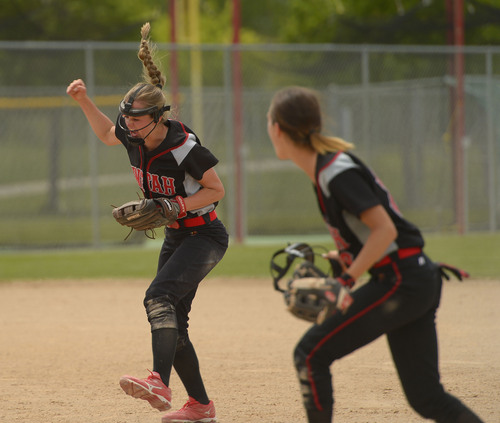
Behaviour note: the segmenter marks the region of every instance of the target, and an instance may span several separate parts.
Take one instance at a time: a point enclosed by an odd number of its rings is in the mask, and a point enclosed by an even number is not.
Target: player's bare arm
[[[370,229],[370,234],[359,254],[352,263],[347,271],[355,280],[362,275],[376,262],[382,257],[389,246],[397,238],[397,229],[382,205],[378,205],[362,212],[360,216],[361,221]]]
[[[224,187],[214,168],[211,168],[205,172],[202,179],[197,181],[204,187],[194,194],[184,199],[187,210],[195,210],[206,206],[215,202],[219,201],[224,197],[225,193]]]
[[[66,90],[67,94],[71,96],[77,102],[84,113],[95,134],[101,141],[107,145],[116,145],[121,143],[115,136],[115,126],[111,120],[103,113],[98,108],[92,100],[88,97],[85,83],[80,78],[70,83]]]

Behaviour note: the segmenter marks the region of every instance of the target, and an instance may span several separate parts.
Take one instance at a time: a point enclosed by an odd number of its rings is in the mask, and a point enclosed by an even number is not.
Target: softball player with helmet
[[[320,324],[313,325],[304,335],[294,350],[294,359],[308,421],[318,423],[331,423],[333,416],[333,390],[330,369],[332,363],[385,334],[408,402],[422,417],[442,423],[480,423],[481,419],[456,398],[445,391],[440,381],[435,317],[440,299],[442,279],[439,267],[423,253],[424,241],[418,228],[403,218],[389,192],[364,163],[348,151],[354,146],[341,139],[322,135],[321,112],[317,95],[311,90],[300,87],[288,87],[277,92],[272,99],[268,113],[268,132],[278,159],[291,160],[312,180],[320,211],[338,248],[331,256],[338,254],[345,271],[338,281],[351,288],[360,276],[367,272],[371,275],[369,282],[351,292],[353,302],[346,312],[333,314]]]
[[[178,204],[180,212],[176,221],[165,229],[165,238],[160,252],[156,275],[146,292],[144,303],[152,335],[153,370],[145,380],[127,375],[120,378],[120,386],[128,395],[148,401],[152,407],[162,411],[171,409],[171,391],[169,385],[171,371],[174,367],[190,398],[180,410],[167,413],[162,419],[162,423],[179,422],[198,422],[211,423],[217,421],[213,402],[208,398],[200,372],[198,358],[188,335],[188,315],[199,284],[202,280],[222,258],[228,246],[228,235],[224,225],[218,218],[215,210],[219,200],[224,197],[224,187],[214,168],[218,161],[210,151],[201,145],[200,141],[193,131],[181,122],[165,118],[165,112],[169,110],[162,88],[166,80],[152,60],[153,48],[148,40],[150,28],[146,23],[141,30],[142,39],[138,55],[144,65],[144,81],[135,85],[125,96],[119,107],[119,113],[115,124],[99,110],[87,95],[85,84],[79,79],[72,82],[67,89],[67,93],[78,102],[97,136],[107,145],[123,145],[127,151],[134,175],[146,198],[168,198]]]

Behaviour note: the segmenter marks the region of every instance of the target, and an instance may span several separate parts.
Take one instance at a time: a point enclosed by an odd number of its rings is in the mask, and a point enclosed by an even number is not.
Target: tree
[[[446,44],[449,22],[446,10],[446,0],[374,0],[364,1],[330,0],[240,0],[242,14],[241,43],[326,43],[349,44]],[[170,41],[168,6],[170,0],[58,0],[3,0],[0,10],[0,40],[60,40],[137,41],[141,25],[148,20],[152,23],[152,37],[157,43]],[[465,0],[465,42],[469,45],[500,44],[500,7],[497,0]],[[202,43],[230,43],[232,39],[232,0],[200,0],[200,34]],[[185,17],[181,22],[177,22],[178,28],[186,34],[189,29],[189,20]],[[187,0],[177,0],[177,7],[187,4]]]
[[[446,0],[371,0],[366,2],[341,0],[311,0],[307,2],[300,0],[290,0],[291,6],[290,18],[281,29],[281,38],[287,42],[305,42],[351,44],[438,44],[442,45],[447,43],[447,32],[449,28],[449,18],[446,11]],[[497,0],[466,0],[464,13],[466,44],[497,44],[500,40],[500,10]]]
[[[158,15],[165,14],[166,5],[155,0],[143,0],[139,2],[131,0],[15,0],[3,0],[0,12],[0,36],[3,41],[19,40],[54,41],[58,40],[73,41],[95,40],[104,41],[137,41],[140,27],[146,21],[155,20]]]

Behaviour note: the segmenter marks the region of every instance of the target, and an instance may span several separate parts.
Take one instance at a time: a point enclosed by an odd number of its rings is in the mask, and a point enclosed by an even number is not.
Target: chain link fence
[[[325,233],[310,181],[290,163],[277,160],[266,132],[266,114],[273,92],[287,85],[302,85],[318,90],[323,104],[325,132],[343,137],[356,145],[355,153],[371,166],[392,193],[403,213],[426,232],[496,231],[500,214],[500,137],[500,48],[466,47],[459,51],[449,47],[302,45],[158,45],[167,80],[177,82],[166,91],[173,102],[173,116],[191,127],[220,161],[217,170],[226,186],[226,196],[217,210],[234,239],[241,241],[253,236]],[[83,78],[94,101],[114,122],[119,102],[130,87],[141,79],[142,65],[137,56],[137,43],[0,42],[0,111],[2,118],[0,185],[0,248],[34,247],[95,246],[122,243],[128,232],[111,218],[111,206],[136,198],[139,191],[123,148],[105,146],[96,139],[78,105],[64,93],[72,79]],[[464,60],[463,74],[452,70],[458,57]],[[144,234],[135,234],[128,242],[144,242]]]

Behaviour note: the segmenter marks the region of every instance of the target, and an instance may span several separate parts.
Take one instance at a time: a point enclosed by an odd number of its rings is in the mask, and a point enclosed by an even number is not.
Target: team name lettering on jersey
[[[150,191],[168,196],[171,196],[176,194],[174,182],[174,178],[164,176],[160,176],[156,174],[152,174],[148,172],[147,177],[148,186]],[[143,171],[140,169],[132,166],[133,173],[136,180],[138,184],[143,191]]]
[[[141,188],[142,190],[143,182],[143,174],[142,170],[136,167],[132,166],[132,170],[135,178],[138,184]]]
[[[327,225],[331,235],[336,245],[339,250],[344,250],[348,248],[349,247],[349,243],[342,237],[338,229],[330,225]]]
[[[162,191],[163,191],[161,187],[159,175],[155,174],[151,174],[149,173],[147,174],[148,184],[151,192],[162,193]]]
[[[339,256],[346,266],[351,266],[354,256],[348,251],[350,245],[341,235],[338,229],[327,224],[327,226],[339,252]]]
[[[161,179],[163,186],[163,193],[167,195],[172,195],[176,194],[174,182],[174,178],[163,176],[162,175]]]

